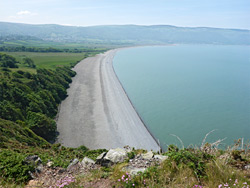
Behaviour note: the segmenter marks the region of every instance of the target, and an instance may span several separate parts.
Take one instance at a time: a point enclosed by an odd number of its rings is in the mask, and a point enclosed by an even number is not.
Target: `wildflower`
[[[122,180],[118,179],[119,182]]]
[[[224,187],[228,187],[229,186],[226,182],[226,184],[224,184]]]
[[[221,183],[218,187],[218,188],[222,188],[222,184]]]
[[[242,183],[245,185],[247,185],[247,182]]]
[[[135,184],[131,184],[134,186],[135,186]]]

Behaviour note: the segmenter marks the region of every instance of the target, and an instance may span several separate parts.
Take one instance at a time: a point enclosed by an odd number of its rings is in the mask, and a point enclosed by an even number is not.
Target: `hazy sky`
[[[227,28],[237,28],[250,29],[250,0],[0,0],[0,21],[36,24],[57,24],[68,25],[87,26],[96,25],[127,24],[150,25],[163,24],[181,26],[201,26]]]

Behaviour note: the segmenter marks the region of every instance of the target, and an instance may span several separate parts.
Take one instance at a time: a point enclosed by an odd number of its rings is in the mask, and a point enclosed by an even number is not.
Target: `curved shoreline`
[[[62,102],[57,123],[59,135],[58,140],[62,145],[70,147],[76,147],[83,145],[91,149],[95,149],[104,148],[108,149],[128,145],[132,147],[158,151],[160,148],[156,140],[149,131],[141,118],[135,109],[114,70],[113,65],[113,59],[116,53],[119,49],[111,50],[103,54],[99,54],[94,57],[86,58],[76,65],[74,69],[77,73],[76,77],[73,78],[73,81],[68,90],[68,97]]]
[[[162,149],[159,143],[159,142],[151,132],[148,128],[146,124],[143,119],[142,119],[140,115],[136,109],[134,105],[128,95],[124,87],[116,73],[114,69],[113,62],[112,60],[112,68],[114,73],[122,88],[128,99],[137,115],[143,124],[144,126],[147,130],[151,136],[155,141],[158,145],[159,149]],[[117,49],[116,53],[118,51]]]

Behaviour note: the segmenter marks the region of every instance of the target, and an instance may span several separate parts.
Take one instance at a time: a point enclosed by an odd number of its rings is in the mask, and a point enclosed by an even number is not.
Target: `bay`
[[[244,46],[202,45],[174,45],[170,46],[161,46],[129,48],[118,51],[113,61],[114,70],[133,104],[139,114],[152,134],[158,139],[164,148],[171,144],[180,145],[179,140],[174,135],[178,136],[183,142],[185,146],[194,145],[199,146],[207,133],[213,130],[216,130],[208,136],[207,141],[211,143],[221,139],[227,138],[223,142],[224,146],[230,145],[237,139],[244,138],[245,144],[250,138],[250,46]]]

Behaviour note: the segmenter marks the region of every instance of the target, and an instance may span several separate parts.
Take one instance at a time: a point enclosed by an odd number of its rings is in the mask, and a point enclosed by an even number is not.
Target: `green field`
[[[28,52],[3,52],[16,58],[18,62],[23,62],[23,60],[25,57],[29,57],[30,58],[34,61],[37,68],[48,68],[53,69],[57,67],[58,66],[62,66],[67,65],[69,66],[76,63],[76,62],[81,60],[89,56],[90,54],[85,53],[46,53]],[[19,65],[20,68],[25,68],[21,66],[23,65]],[[93,54],[91,54],[91,55],[95,55]]]

